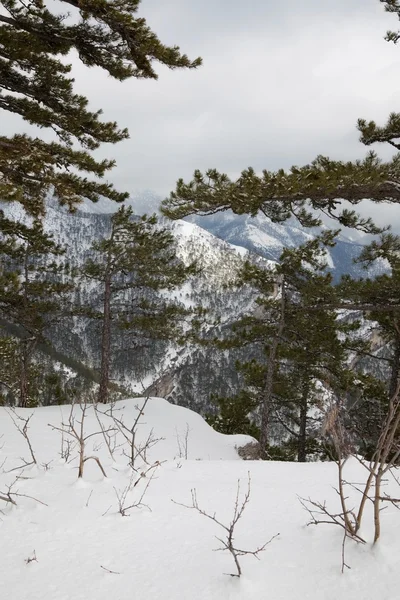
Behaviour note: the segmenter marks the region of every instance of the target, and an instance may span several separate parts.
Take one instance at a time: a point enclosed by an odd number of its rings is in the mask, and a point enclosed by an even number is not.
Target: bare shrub
[[[190,428],[188,423],[186,423],[186,427],[182,435],[179,431],[175,428],[176,435],[175,436],[177,441],[178,449],[178,458],[188,460],[188,448]]]
[[[97,420],[105,443],[109,454],[112,460],[114,460],[114,454],[116,450],[121,446],[117,444],[117,427],[110,428],[106,428],[101,420],[100,415],[109,417],[113,415],[114,402],[112,403],[110,409],[110,413],[104,412],[99,410],[97,403],[94,403],[95,416]]]
[[[89,434],[85,432],[85,421],[88,409],[92,406],[85,401],[84,403],[79,403],[78,405],[80,412],[81,410],[80,420],[75,417],[74,412],[75,404],[72,404],[68,420],[68,423],[62,423],[60,427],[50,424],[47,425],[54,430],[60,431],[63,436],[65,435],[69,436],[75,441],[78,448],[79,465],[78,470],[78,479],[83,477],[85,463],[89,460],[94,460],[97,464],[104,477],[108,477],[107,476],[99,458],[94,456],[87,456],[85,450],[87,441],[94,436],[101,435],[103,431],[97,431]]]
[[[365,512],[367,501],[373,504],[374,544],[379,540],[381,533],[380,516],[383,502],[388,502],[396,505],[400,504],[400,498],[395,498],[382,492],[385,474],[391,473],[397,482],[395,472],[400,456],[399,429],[400,425],[400,382],[396,391],[390,400],[387,414],[382,426],[380,435],[371,459],[368,461],[353,455],[350,436],[342,421],[340,403],[336,403],[328,412],[325,420],[323,432],[328,438],[334,448],[338,470],[338,486],[336,490],[340,498],[341,510],[338,514],[328,510],[325,503],[317,502],[310,499],[300,498],[301,503],[311,516],[311,524],[329,523],[340,526],[345,531],[342,546],[342,571],[348,566],[345,562],[344,552],[346,540],[350,538],[357,543],[366,543],[360,535],[360,530]],[[358,460],[367,471],[368,475],[366,481],[362,484],[346,481],[344,474],[345,465],[351,456]],[[355,507],[349,508],[346,487],[350,487],[360,493],[360,500]]]
[[[123,516],[129,516],[127,512],[133,509],[145,507],[151,510],[148,505],[144,504],[143,500],[154,477],[157,469],[161,463],[157,462],[152,465],[145,471],[144,471],[138,476],[134,473],[131,474],[129,482],[127,486],[121,490],[117,490],[114,486],[114,490],[117,497],[118,505],[118,512]],[[138,485],[145,480],[146,482],[144,487],[139,495],[133,499],[128,499],[128,498]],[[150,472],[150,477],[147,476]]]
[[[119,418],[117,415],[113,405],[108,409],[104,411],[100,411],[96,406],[96,412],[112,419],[116,427],[123,437],[128,450],[127,451],[123,450],[123,454],[129,459],[129,465],[133,470],[137,470],[136,465],[137,459],[140,458],[147,465],[149,465],[147,458],[147,451],[164,438],[156,438],[154,435],[153,430],[151,430],[146,440],[140,444],[137,443],[137,431],[140,424],[140,419],[144,416],[144,412],[149,399],[148,395],[144,400],[141,406],[137,405],[138,414],[132,425],[128,425],[124,422],[123,417]]]
[[[234,540],[235,529],[238,522],[241,518],[250,500],[251,486],[251,478],[249,472],[247,490],[242,500],[240,500],[240,481],[238,479],[236,496],[234,506],[234,512],[232,520],[229,525],[226,525],[217,518],[215,513],[213,514],[208,513],[199,506],[198,502],[196,489],[191,489],[192,501],[192,505],[187,505],[171,500],[176,504],[183,507],[196,510],[200,514],[211,520],[224,530],[225,534],[225,538],[215,537],[223,545],[215,551],[229,551],[234,561],[237,572],[227,574],[233,577],[240,577],[242,573],[239,557],[247,555],[251,555],[259,559],[259,555],[280,533],[276,534],[261,546],[254,550],[243,550],[236,547]]]
[[[21,457],[20,458],[23,462],[23,464],[11,470],[11,471],[16,470],[30,466],[37,463],[36,457],[28,434],[29,425],[30,421],[33,416],[33,412],[28,418],[24,418],[18,414],[14,408],[11,408],[7,411],[15,427],[25,440],[28,446],[30,455],[30,459],[29,461]]]

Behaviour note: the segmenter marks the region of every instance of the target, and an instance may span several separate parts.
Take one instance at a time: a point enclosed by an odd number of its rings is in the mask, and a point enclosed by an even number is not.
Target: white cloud
[[[164,43],[177,44],[191,57],[202,56],[205,64],[196,71],[171,71],[161,67],[159,81],[129,81],[122,84],[111,79],[98,69],[88,70],[74,59],[74,72],[78,90],[90,97],[92,109],[104,107],[105,118],[117,120],[121,126],[128,126],[132,138],[113,147],[105,147],[99,152],[103,156],[114,156],[119,164],[110,177],[122,189],[152,189],[162,195],[168,194],[179,177],[190,178],[194,169],[214,167],[233,176],[251,164],[256,170],[273,169],[309,162],[319,153],[338,159],[361,158],[367,150],[359,143],[355,124],[359,116],[383,122],[389,112],[400,109],[400,49],[383,40],[386,29],[397,27],[396,19],[385,12],[378,0],[288,0],[279,3],[269,0],[205,0],[198,2],[187,0],[142,0],[141,11]],[[390,148],[377,147],[383,158],[391,155]]]

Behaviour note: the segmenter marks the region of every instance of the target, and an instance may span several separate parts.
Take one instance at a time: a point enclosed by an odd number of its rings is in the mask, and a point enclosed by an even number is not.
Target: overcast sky
[[[142,0],[141,13],[165,44],[176,44],[192,58],[202,56],[205,64],[196,71],[171,71],[159,67],[159,81],[132,80],[122,83],[115,82],[98,69],[89,70],[77,63],[74,71],[78,90],[89,96],[93,110],[102,107],[107,117],[129,127],[131,138],[113,147],[103,147],[101,155],[116,157],[118,164],[111,177],[120,189],[131,191],[149,189],[165,197],[179,178],[190,179],[194,170],[214,167],[235,177],[246,167],[253,166],[257,171],[304,164],[320,153],[338,159],[362,158],[368,150],[359,143],[356,122],[359,117],[384,122],[389,112],[400,111],[400,48],[384,41],[385,31],[399,25],[394,15],[387,14],[378,0]],[[396,219],[400,209],[385,208],[385,218]],[[388,148],[379,145],[376,149],[384,159],[392,155]]]

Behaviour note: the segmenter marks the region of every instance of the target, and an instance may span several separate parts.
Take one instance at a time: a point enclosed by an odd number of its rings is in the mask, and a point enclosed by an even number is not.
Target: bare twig
[[[93,493],[93,489],[92,489],[89,495],[85,506],[88,507],[89,505],[90,500]]]
[[[192,504],[188,505],[171,500],[176,504],[183,507],[196,510],[200,514],[211,520],[223,529],[226,537],[222,539],[216,536],[216,539],[222,544],[221,548],[216,549],[216,551],[224,551],[226,550],[230,552],[234,561],[237,572],[228,574],[233,577],[240,577],[242,573],[239,557],[247,555],[251,555],[259,559],[259,555],[275,538],[279,536],[279,533],[273,536],[264,544],[253,551],[240,549],[235,546],[234,541],[235,528],[250,500],[251,486],[251,480],[250,473],[248,473],[248,483],[247,490],[242,501],[240,501],[240,480],[238,480],[236,497],[235,499],[233,519],[229,525],[226,525],[217,518],[215,513],[213,514],[208,513],[199,506],[198,502],[196,489],[191,489],[192,500]]]
[[[147,451],[164,438],[155,438],[153,434],[153,430],[151,430],[147,439],[144,443],[138,445],[136,441],[137,428],[138,428],[140,419],[143,415],[147,404],[149,400],[149,396],[145,396],[142,406],[136,406],[138,412],[136,418],[131,426],[129,426],[124,422],[123,417],[117,417],[113,410],[109,409],[103,412],[97,408],[97,412],[111,418],[125,440],[128,447],[128,451],[123,453],[129,460],[129,465],[132,469],[136,470],[136,461],[139,456],[145,464],[149,464],[147,460]]]
[[[345,550],[346,540],[349,538],[358,543],[365,544],[366,542],[362,537],[355,532],[355,524],[356,518],[353,511],[347,511],[347,514],[339,513],[331,513],[327,508],[325,503],[316,502],[310,499],[311,498],[306,499],[299,497],[299,500],[304,509],[308,512],[311,518],[310,522],[307,525],[329,524],[338,526],[344,530],[341,551],[341,570],[343,574],[345,568],[352,568],[345,562]],[[350,529],[348,526],[349,522],[351,525]]]
[[[32,562],[38,562],[38,561],[35,550],[33,550],[33,552],[32,556],[25,559],[25,563],[28,564],[30,564]]]
[[[88,456],[85,455],[85,451],[87,440],[97,435],[103,434],[103,431],[94,432],[89,434],[85,433],[85,420],[90,406],[85,399],[85,402],[78,405],[81,411],[81,420],[75,419],[74,412],[75,405],[72,403],[67,425],[66,423],[61,423],[61,427],[50,424],[47,425],[53,429],[61,432],[62,436],[67,435],[73,438],[77,443],[79,451],[79,457],[78,478],[83,477],[85,463],[89,460],[94,460],[98,465],[104,477],[107,477],[104,469],[98,457]],[[70,449],[68,449],[68,457],[69,455]]]
[[[7,412],[13,422],[14,425],[19,432],[25,439],[29,449],[31,460],[27,462],[25,459],[21,458],[24,464],[21,466],[25,467],[29,466],[33,464],[37,464],[37,462],[30,439],[28,433],[29,425],[30,421],[33,416],[33,413],[26,419],[19,415],[14,408],[10,408]],[[17,467],[15,470],[22,467]]]
[[[49,506],[46,503],[30,495],[21,493],[18,491],[14,491],[13,489],[17,482],[22,478],[16,477],[14,481],[10,485],[6,486],[8,491],[0,491],[0,500],[1,500],[7,503],[10,503],[16,506],[17,504],[15,498],[24,497],[35,501],[45,506]]]
[[[121,574],[121,573],[111,570],[107,568],[102,565],[100,565],[100,569],[101,568],[107,572],[111,574],[119,574],[117,575]]]
[[[177,442],[178,448],[179,458],[187,460],[188,458],[188,444],[189,438],[190,428],[188,423],[186,423],[186,427],[182,436],[178,431],[176,427],[175,429],[176,435],[175,435]]]
[[[138,476],[132,473],[128,484],[123,490],[117,490],[114,486],[114,490],[117,497],[119,513],[123,516],[129,516],[128,511],[134,508],[139,508],[144,507],[150,509],[149,505],[144,504],[143,500],[154,477],[157,469],[162,464],[158,461],[152,465]],[[139,497],[132,502],[128,504],[128,500],[127,500],[129,493],[133,491],[143,479],[146,479],[146,483]],[[150,471],[152,473],[148,479],[147,475]]]

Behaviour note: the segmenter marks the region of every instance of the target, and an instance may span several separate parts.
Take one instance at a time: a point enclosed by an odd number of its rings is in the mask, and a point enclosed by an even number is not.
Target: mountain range
[[[184,221],[167,222],[176,239],[178,256],[186,265],[196,260],[200,268],[200,274],[193,277],[183,286],[172,293],[175,300],[185,306],[200,306],[208,310],[219,322],[219,328],[227,325],[252,309],[255,297],[255,291],[244,285],[240,290],[228,288],[245,260],[252,257],[258,260],[277,261],[284,247],[296,247],[316,235],[293,224],[274,224],[264,217],[236,216],[229,212],[222,215],[194,217]],[[235,368],[235,361],[246,356],[243,350],[227,351],[222,352],[212,347],[189,344],[181,348],[165,342],[142,340],[133,344],[129,338],[116,331],[114,336],[112,380],[135,393],[147,391],[203,413],[213,409],[212,395],[231,395],[240,389],[240,378]],[[67,248],[67,261],[77,269],[90,256],[92,242],[106,235],[110,228],[111,215],[107,204],[83,205],[72,215],[53,201],[49,201],[44,224],[45,230],[53,235],[56,241]],[[65,320],[51,330],[51,341],[57,352],[88,367],[96,374],[99,367],[100,327],[97,321],[73,317]],[[341,238],[335,248],[329,250],[327,257],[328,267],[337,279],[344,273],[349,273],[355,277],[366,274],[353,261],[362,248],[362,243]],[[93,283],[81,280],[74,301],[86,305],[95,305],[101,301],[101,292]],[[130,201],[136,213],[153,212],[159,204],[159,198],[148,192]],[[9,217],[18,220],[26,218],[21,209],[15,204],[2,206]],[[373,275],[385,270],[385,264],[374,265]]]

